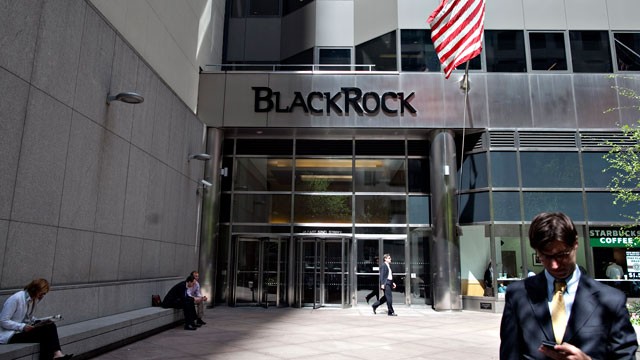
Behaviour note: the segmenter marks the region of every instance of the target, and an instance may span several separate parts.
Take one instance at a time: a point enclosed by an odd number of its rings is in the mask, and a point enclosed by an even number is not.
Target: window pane
[[[241,155],[291,155],[293,152],[293,140],[271,139],[238,139],[236,142],[236,154]]]
[[[490,152],[491,159],[492,177],[492,182],[494,187],[519,187],[517,172],[517,167],[516,152]]]
[[[356,196],[356,223],[375,224],[402,224],[406,223],[406,201],[404,196],[361,195]]]
[[[237,162],[235,191],[291,191],[291,185],[292,159],[265,158],[238,158]]]
[[[429,200],[429,196],[409,196],[408,200],[409,202],[409,224],[429,224],[430,214]]]
[[[563,212],[575,221],[584,221],[584,212],[581,192],[523,192],[525,219],[530,221],[536,215],[542,212]]]
[[[356,64],[367,65],[375,64],[374,71],[397,71],[396,54],[396,35],[395,30],[391,32],[356,46]]]
[[[275,16],[279,15],[279,0],[249,0],[250,4],[250,8],[249,10],[251,16]]]
[[[464,160],[462,171],[461,189],[476,189],[488,187],[486,153],[478,153],[476,154],[468,155]]]
[[[524,36],[522,31],[504,30],[487,30],[485,33],[485,48],[487,67],[487,72],[526,72],[526,62],[524,40]]]
[[[617,60],[617,66],[619,71],[640,71],[640,53],[640,33],[614,33],[615,45]]]
[[[462,226],[462,234],[459,239],[460,245],[460,256],[462,295],[471,296],[494,296],[491,291],[492,287],[485,286],[484,279],[484,275],[491,259],[491,248],[490,244],[489,231],[485,231],[485,225]],[[492,284],[491,280],[488,284]]]
[[[357,159],[355,162],[355,191],[360,192],[405,192],[406,173],[404,167],[404,160],[366,159]]]
[[[585,183],[585,187],[589,188],[600,187],[598,188],[607,187],[614,176],[614,171],[610,170],[604,171],[609,165],[603,158],[604,153],[596,152],[582,152],[583,159],[584,175]]]
[[[415,192],[430,193],[430,183],[429,176],[430,172],[429,161],[428,159],[409,159],[408,162],[408,180],[409,192]]]
[[[245,1],[247,0],[232,0],[231,5],[231,17],[245,17]]]
[[[351,223],[352,204],[350,195],[296,195],[294,199],[295,203],[295,210],[294,221],[297,223]]]
[[[401,30],[401,70],[409,72],[436,71],[440,71],[440,63],[434,48],[431,38],[431,30]]]
[[[295,191],[324,192],[350,192],[352,188],[352,159],[297,159],[295,163],[296,168],[295,173]]]
[[[261,223],[290,223],[290,218],[291,199],[290,195],[249,194],[236,194],[234,197],[233,218],[234,222]]]
[[[518,192],[494,192],[493,197],[494,221],[520,221],[520,200]]]
[[[394,155],[401,156],[405,155],[405,145],[404,141],[400,140],[357,140],[355,144],[355,151],[356,155],[368,155],[377,156]]]
[[[481,64],[481,58],[480,54],[469,61],[469,70],[480,70],[482,69]],[[466,62],[455,68],[458,70],[465,70],[466,68]]]
[[[605,31],[569,31],[572,56],[573,72],[608,73],[612,72],[612,64],[608,33]]]
[[[335,64],[340,65],[351,64],[351,49],[319,49],[319,64]],[[336,66],[332,67],[328,66],[323,66],[319,69],[324,70],[342,70],[346,71],[351,69],[351,66]]]
[[[586,192],[587,204],[587,208],[589,221],[599,221],[616,222],[629,221],[628,215],[635,217],[640,209],[640,204],[630,204],[623,206],[619,203],[616,205],[613,204],[614,200],[614,195],[609,192]]]
[[[564,33],[529,33],[529,37],[531,53],[532,69],[535,70],[567,70],[567,66],[565,46],[564,37]]]
[[[460,208],[458,210],[460,214],[460,223],[484,222],[490,220],[489,207],[489,197],[487,192],[481,192],[481,193],[459,194],[460,201],[459,204]]]
[[[521,152],[521,166],[523,187],[573,188],[581,188],[580,172],[578,157],[578,153],[574,152]]]
[[[353,152],[352,149],[352,140],[298,140],[296,143],[296,154],[301,155],[347,155],[351,156]]]

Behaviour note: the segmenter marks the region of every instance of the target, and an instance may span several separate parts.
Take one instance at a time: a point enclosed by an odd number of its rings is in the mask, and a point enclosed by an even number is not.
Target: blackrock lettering
[[[333,94],[329,92],[312,91],[305,95],[299,91],[295,91],[291,102],[283,107],[281,91],[273,91],[270,87],[252,87],[254,94],[254,112],[269,112],[274,110],[279,113],[292,113],[297,107],[305,113],[330,115],[332,111],[340,115],[349,115],[351,108],[359,115],[367,114],[371,115],[376,114],[381,110],[387,114],[398,114],[403,115],[407,111],[412,114],[416,114],[417,110],[410,104],[416,94],[412,92],[405,96],[405,92],[385,92],[381,95],[374,91],[364,92],[358,87],[342,87],[340,91]]]

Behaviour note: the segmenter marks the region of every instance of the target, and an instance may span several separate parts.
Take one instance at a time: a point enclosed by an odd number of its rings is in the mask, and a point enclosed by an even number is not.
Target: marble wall
[[[205,127],[192,112],[86,0],[0,0],[0,302],[34,278],[43,277],[50,281],[52,289],[38,309],[40,315],[62,313],[67,323],[149,306],[152,292],[164,295],[167,289],[197,267],[199,194],[195,193],[205,168],[201,161],[186,161],[189,153],[204,152]],[[135,105],[118,102],[106,103],[107,94],[133,90],[144,96],[144,103]]]

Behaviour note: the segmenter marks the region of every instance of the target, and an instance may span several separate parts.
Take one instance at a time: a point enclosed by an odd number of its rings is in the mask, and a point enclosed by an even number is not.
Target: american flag
[[[429,17],[427,21],[431,28],[431,36],[438,56],[444,68],[445,76],[448,79],[452,71],[459,65],[473,58],[481,53],[484,26],[485,0],[442,0],[440,4]]]

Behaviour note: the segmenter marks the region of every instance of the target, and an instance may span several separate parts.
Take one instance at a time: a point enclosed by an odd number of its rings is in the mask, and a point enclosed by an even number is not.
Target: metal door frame
[[[299,307],[311,307],[315,309],[322,307],[346,307],[350,306],[348,297],[351,291],[351,278],[349,270],[352,259],[353,236],[333,236],[303,235],[301,236],[295,236],[295,256],[297,260],[296,266],[295,287],[295,304]],[[329,304],[325,303],[325,288],[326,246],[327,242],[336,242],[340,242],[341,264],[340,272],[342,280],[346,279],[346,284],[342,282],[340,288],[340,293],[341,299],[340,304]],[[304,281],[305,269],[304,248],[303,244],[313,242],[314,249],[313,290],[313,302],[304,302]]]
[[[265,264],[265,246],[267,242],[275,242],[278,246],[277,254],[276,279],[276,295],[275,306],[278,307],[282,304],[280,303],[281,295],[281,285],[285,279],[281,279],[281,273],[286,270],[286,263],[283,270],[281,266],[282,259],[287,257],[285,252],[283,255],[283,244],[287,244],[287,239],[279,237],[264,237],[244,236],[236,235],[234,238],[234,250],[235,254],[233,263],[234,275],[231,284],[233,292],[232,301],[232,306],[258,306],[269,307],[268,293],[265,292],[264,280]],[[238,303],[237,298],[237,284],[239,271],[238,266],[238,261],[240,257],[240,242],[254,242],[258,243],[258,263],[256,285],[251,288],[256,289],[257,295],[249,302]]]

